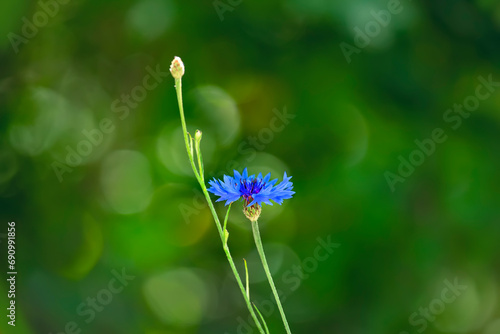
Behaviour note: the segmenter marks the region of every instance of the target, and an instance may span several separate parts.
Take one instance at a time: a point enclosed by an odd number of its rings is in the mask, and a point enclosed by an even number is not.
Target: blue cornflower
[[[224,175],[223,181],[214,179],[208,183],[212,186],[207,190],[220,197],[216,202],[225,200],[227,205],[241,198],[245,200],[245,207],[249,207],[255,204],[261,205],[263,203],[273,205],[271,200],[281,205],[284,199],[290,199],[295,192],[293,190],[293,183],[288,181],[292,178],[287,176],[285,171],[283,181],[275,186],[278,179],[270,180],[271,175],[269,172],[264,178],[260,172],[256,178],[254,174],[249,176],[246,167],[241,174],[234,169],[234,177]]]

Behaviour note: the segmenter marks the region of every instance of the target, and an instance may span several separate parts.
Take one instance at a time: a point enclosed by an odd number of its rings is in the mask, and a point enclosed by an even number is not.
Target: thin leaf
[[[225,243],[227,246],[227,242],[229,234],[229,233],[226,228],[229,214],[232,203],[230,203],[225,217],[223,229],[225,238]]]
[[[204,181],[204,167],[202,155],[201,151],[200,146],[201,139],[197,141],[195,137],[195,149],[197,157],[199,171],[202,178]]]
[[[246,288],[247,298],[250,299],[249,290],[249,278],[247,264],[246,259],[243,259],[245,264],[246,281]]]
[[[187,135],[188,134],[190,141],[189,140],[189,145],[191,153],[191,157],[194,157],[193,144],[193,139],[190,133],[188,131]]]
[[[261,313],[258,309],[256,305],[254,304],[256,303],[252,303],[254,307],[259,315],[264,325],[264,326],[266,333],[267,334],[269,334],[269,330],[266,323],[264,318]]]

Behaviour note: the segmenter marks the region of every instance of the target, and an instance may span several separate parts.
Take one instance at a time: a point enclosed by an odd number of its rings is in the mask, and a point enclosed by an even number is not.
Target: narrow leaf
[[[229,214],[231,206],[231,204],[230,204],[227,211],[224,222],[223,231],[224,231],[225,243],[227,246],[227,242],[229,234],[229,233],[226,228]]]
[[[249,280],[247,264],[246,259],[243,259],[245,264],[246,281],[246,288],[247,298],[250,299],[249,292]]]
[[[269,334],[269,330],[264,318],[261,313],[258,309],[256,305],[254,304],[256,303],[252,303],[257,312],[261,319],[264,325],[264,326],[266,333],[267,334]]]

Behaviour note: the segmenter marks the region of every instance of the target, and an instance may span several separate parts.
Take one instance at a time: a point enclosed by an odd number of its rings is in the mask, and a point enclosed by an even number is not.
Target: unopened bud
[[[200,130],[196,130],[195,135],[195,140],[196,142],[200,142],[202,138],[202,132]]]
[[[172,62],[170,66],[170,71],[172,75],[175,79],[179,79],[184,75],[185,71],[184,65],[181,59],[182,58],[180,58],[176,56]]]

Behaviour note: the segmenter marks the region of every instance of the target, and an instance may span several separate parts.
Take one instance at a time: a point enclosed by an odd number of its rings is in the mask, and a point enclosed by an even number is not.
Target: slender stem
[[[181,79],[175,79],[175,88],[176,88],[180,114],[186,149],[193,171],[202,189],[202,191],[205,196],[207,203],[214,218],[214,220],[222,242],[223,248],[229,263],[246,303],[248,309],[260,333],[265,334],[265,332],[256,315],[249,299],[247,296],[245,288],[242,282],[233,260],[226,241],[225,234],[222,228],[221,224],[210,197],[204,182],[204,176],[201,174],[203,170],[200,150],[197,148],[198,161],[200,166],[200,173],[196,168],[192,151],[192,143],[189,142],[187,129],[185,121],[182,99],[182,92]]]
[[[259,229],[257,220],[252,223],[252,228],[254,236],[255,243],[265,271],[267,277],[273,293],[279,310],[287,333],[291,334],[291,332],[278,294],[267,262],[262,243]]]
[[[200,180],[200,176],[196,168],[193,157],[192,142],[193,141],[188,138],[188,134],[185,120],[184,113],[182,98],[182,83],[180,78],[175,80],[175,85],[179,107],[181,121],[184,137],[186,149],[193,171],[197,179]]]
[[[221,225],[219,219],[209,195],[207,190],[205,184],[199,182],[213,216],[222,241],[223,247],[225,253],[231,268],[239,286],[245,300],[248,309],[260,333],[265,334],[264,330],[261,325],[251,305],[251,303],[246,293],[246,291],[240,277],[233,260],[225,238],[224,232],[222,230]]]

